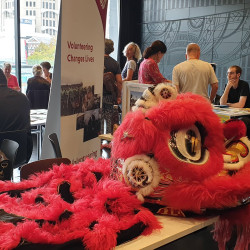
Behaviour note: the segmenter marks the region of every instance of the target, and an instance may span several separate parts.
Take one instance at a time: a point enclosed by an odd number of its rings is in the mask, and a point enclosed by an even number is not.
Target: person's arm
[[[30,82],[28,78],[27,84],[26,95],[28,94],[30,87]]]
[[[127,77],[122,80],[124,81],[128,81],[132,80],[133,75],[134,71],[134,70],[130,68],[128,69],[127,70]]]
[[[118,93],[117,99],[117,103],[120,104],[121,102],[121,98],[122,84],[122,79],[121,74],[116,74],[115,76],[117,85]]]
[[[226,105],[228,101],[228,97],[229,93],[230,90],[233,85],[232,82],[229,81],[226,86],[223,94],[220,99],[220,105]]]
[[[14,90],[19,91],[21,90],[18,83],[17,78],[16,76],[13,76],[13,78],[15,86],[13,88]]]
[[[211,84],[211,91],[210,96],[210,100],[212,103],[216,95],[218,88],[218,82]]]
[[[172,73],[172,82],[175,87],[176,87],[177,93],[180,93],[180,91],[178,77],[176,70],[176,69],[174,66]]]
[[[154,84],[155,84],[167,82],[171,83],[173,82],[169,80],[164,77],[160,72],[158,65],[155,63],[153,64],[150,65],[152,66],[148,65],[150,66],[149,70],[152,80],[153,78]]]
[[[230,107],[239,108],[244,108],[247,98],[247,96],[240,96],[239,102],[235,103],[227,103]]]
[[[137,65],[135,61],[134,60],[130,60],[126,63],[125,67],[127,66],[126,78],[122,79],[124,81],[131,81],[133,79],[133,75],[136,69]]]

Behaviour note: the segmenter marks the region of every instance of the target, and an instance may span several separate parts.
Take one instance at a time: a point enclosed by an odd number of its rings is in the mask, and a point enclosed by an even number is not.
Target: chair
[[[47,171],[51,169],[53,166],[54,165],[59,165],[62,163],[66,164],[70,164],[72,162],[67,158],[54,158],[50,159],[46,159],[32,162],[22,166],[20,170],[20,178],[21,180],[28,179],[30,175],[43,171]]]
[[[214,100],[213,99],[213,104],[216,105],[220,105],[220,100],[221,96],[216,94],[216,96]]]
[[[29,160],[31,156],[33,147],[32,137],[30,133],[25,129],[24,130],[8,131],[4,132],[0,132],[0,144],[5,139],[13,140],[19,144],[15,161],[13,164],[13,168],[16,168],[20,166],[21,165],[28,163]]]
[[[1,144],[0,149],[0,151],[2,151],[8,160],[6,160],[0,163],[1,172],[0,177],[1,180],[11,180],[13,173],[13,167],[15,162],[16,156],[19,146],[20,145],[16,142],[12,140],[6,139],[4,139]]]
[[[53,134],[49,134],[48,137],[53,147],[53,148],[56,158],[62,158],[62,154],[61,151],[60,146],[57,135],[56,133],[51,133]]]

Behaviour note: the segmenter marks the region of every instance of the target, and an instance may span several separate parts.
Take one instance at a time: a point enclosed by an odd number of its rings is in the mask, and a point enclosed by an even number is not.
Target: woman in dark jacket
[[[31,105],[31,109],[46,109],[48,108],[48,104],[50,91],[50,83],[45,79],[42,76],[43,71],[41,66],[39,65],[34,65],[32,69],[34,77],[29,78],[27,82],[27,87],[26,94],[29,100]]]

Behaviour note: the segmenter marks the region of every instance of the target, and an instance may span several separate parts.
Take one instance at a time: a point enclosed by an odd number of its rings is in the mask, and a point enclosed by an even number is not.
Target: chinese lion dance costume
[[[225,249],[226,242],[230,239],[233,229],[237,228],[238,236],[235,249],[248,249],[250,237],[250,208],[249,204],[250,188],[250,143],[247,137],[245,124],[239,120],[230,120],[223,124],[214,112],[210,103],[202,97],[190,93],[178,95],[172,85],[159,84],[146,90],[133,108],[133,112],[129,112],[114,134],[111,159],[89,159],[79,164],[54,166],[52,170],[34,175],[29,179],[18,183],[0,182],[0,249],[25,249],[31,247],[52,249],[80,246],[85,249],[110,249],[141,234],[146,235],[161,227],[152,213],[186,217],[190,214],[220,214],[220,220],[216,223],[214,237],[218,242],[220,249]]]
[[[112,174],[113,178],[121,181],[132,188],[140,200],[155,213],[162,214],[169,214],[179,216],[186,216],[190,213],[207,214],[219,211],[224,214],[216,225],[214,236],[219,243],[220,249],[224,249],[226,243],[230,238],[234,224],[240,233],[236,245],[238,249],[248,249],[250,237],[250,206],[245,204],[249,203],[250,189],[250,143],[246,135],[246,126],[241,120],[230,120],[225,123],[221,123],[219,118],[213,111],[211,104],[202,97],[188,93],[175,96],[173,87],[159,84],[155,89],[153,88],[147,90],[137,104],[133,112],[128,113],[114,136],[112,150],[113,169]],[[158,105],[152,101],[157,92],[162,96],[161,100]]]

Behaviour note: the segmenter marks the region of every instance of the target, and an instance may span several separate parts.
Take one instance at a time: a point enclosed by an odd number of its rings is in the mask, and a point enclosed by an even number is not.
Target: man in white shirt
[[[190,92],[201,95],[208,99],[212,102],[216,95],[218,88],[218,80],[216,76],[213,68],[210,63],[200,60],[200,47],[194,43],[189,43],[186,49],[186,58],[187,60],[175,66],[172,73],[172,83],[176,86],[179,93],[183,93]],[[208,95],[208,89],[209,83],[211,86],[211,92],[209,97]]]

